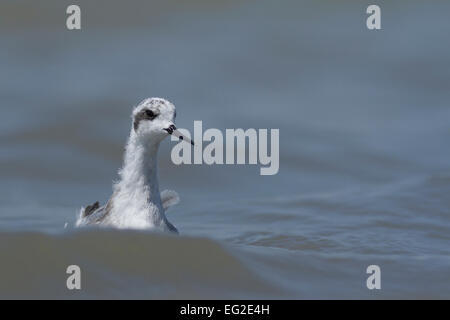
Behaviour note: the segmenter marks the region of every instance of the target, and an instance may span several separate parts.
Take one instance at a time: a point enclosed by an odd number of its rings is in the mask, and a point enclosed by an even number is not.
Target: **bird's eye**
[[[146,110],[145,112],[147,117],[151,119],[154,119],[156,116],[153,111],[149,110]]]

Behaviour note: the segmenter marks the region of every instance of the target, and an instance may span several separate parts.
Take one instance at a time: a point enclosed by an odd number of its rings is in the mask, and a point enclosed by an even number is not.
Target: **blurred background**
[[[22,296],[25,289],[31,297],[53,297],[66,294],[57,280],[43,292],[37,276],[16,266],[27,264],[29,254],[38,249],[46,271],[57,263],[65,264],[64,244],[71,247],[90,269],[92,281],[102,275],[106,280],[94,289],[86,289],[84,297],[127,297],[126,284],[114,282],[124,273],[137,280],[132,294],[146,298],[207,297],[284,298],[449,298],[450,190],[450,41],[449,1],[379,1],[382,31],[369,31],[366,26],[368,1],[178,1],[16,1],[0,2],[0,238],[10,279],[0,281],[0,296]],[[188,241],[203,237],[186,249],[180,241],[149,234],[140,243],[133,232],[120,241],[108,232],[97,239],[90,233],[79,233],[71,229],[81,206],[109,199],[131,124],[130,114],[133,106],[148,96],[165,97],[177,106],[177,127],[193,129],[193,120],[202,120],[204,128],[280,128],[280,171],[275,176],[259,176],[259,165],[172,165],[169,152],[175,143],[166,139],[159,153],[160,182],[162,186],[179,192],[182,202],[167,215]],[[183,264],[175,256],[162,258],[161,273],[151,269],[152,255],[128,257],[125,250],[138,242],[144,252],[149,242],[160,241],[175,251],[189,250],[196,258],[190,262],[195,270],[212,270],[202,254],[208,245],[211,260],[217,255],[214,275],[204,281],[188,272],[176,283],[170,282],[180,271],[163,271],[168,264]],[[128,258],[130,265],[119,273],[114,262],[101,260],[106,254],[100,245],[92,256],[83,256],[85,237],[94,237],[94,242],[117,241],[113,248],[125,248],[111,256]],[[365,288],[366,266],[378,263],[383,273],[382,291],[373,292]],[[81,31],[66,30],[66,7],[72,3],[81,6]],[[148,259],[149,268],[137,272],[132,266]],[[33,290],[26,286],[27,276],[38,282]],[[232,264],[236,269],[235,277],[226,274]],[[113,283],[121,293],[105,289]],[[255,282],[242,285],[251,276]],[[196,279],[196,285],[185,279]]]

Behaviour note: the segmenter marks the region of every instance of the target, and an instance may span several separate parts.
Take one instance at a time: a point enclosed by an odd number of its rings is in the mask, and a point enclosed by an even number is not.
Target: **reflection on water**
[[[376,32],[365,30],[365,6],[353,0],[341,3],[305,1],[213,3],[198,0],[188,5],[177,2],[113,1],[92,3],[80,1],[84,22],[80,32],[64,31],[65,3],[20,1],[0,4],[0,104],[0,194],[0,243],[3,256],[9,255],[12,278],[7,289],[15,296],[27,287],[17,279],[30,271],[15,268],[13,262],[29,263],[34,250],[44,250],[41,272],[50,261],[66,262],[65,244],[71,247],[69,257],[81,260],[91,276],[101,278],[83,297],[120,297],[119,291],[131,297],[246,297],[411,298],[450,297],[448,278],[450,185],[449,106],[450,59],[448,2],[436,2],[432,7],[422,2],[382,3],[382,31]],[[259,176],[259,166],[174,166],[168,158],[173,142],[165,141],[160,152],[160,176],[162,187],[178,191],[183,202],[167,214],[184,236],[178,239],[145,234],[124,233],[114,242],[115,233],[79,233],[63,229],[65,222],[72,224],[81,205],[108,200],[131,124],[131,107],[147,96],[165,96],[177,105],[177,126],[193,130],[193,120],[202,120],[205,128],[280,128],[280,172],[274,176]],[[135,248],[161,255],[161,269],[180,264],[189,269],[184,273],[174,270],[148,278],[149,274],[139,270],[140,256],[131,254],[128,266],[121,266],[121,248]],[[383,275],[382,292],[372,293],[365,288],[366,266],[379,264]],[[53,297],[59,294],[57,280],[43,292],[37,279],[30,295]],[[88,241],[116,244],[107,248],[99,248],[97,258],[82,245]],[[134,292],[119,278],[122,270],[137,284]],[[236,273],[225,280],[226,272],[218,269],[222,263],[235,266]],[[191,257],[170,256],[173,251],[190,253]],[[0,296],[5,297],[5,283],[0,281]],[[154,243],[159,241],[165,250],[158,250]],[[197,275],[211,271],[206,280]],[[188,240],[190,248],[181,248]]]

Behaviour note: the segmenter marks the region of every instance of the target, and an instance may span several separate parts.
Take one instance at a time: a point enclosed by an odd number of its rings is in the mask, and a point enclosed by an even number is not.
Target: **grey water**
[[[65,27],[67,1],[21,1],[0,3],[0,298],[139,298],[150,299],[177,298],[347,299],[450,298],[450,25],[448,1],[377,1],[382,10],[382,30],[370,32],[365,26],[367,1],[191,1],[167,1],[78,1],[82,11],[82,30],[69,32]],[[173,165],[169,154],[175,143],[166,138],[159,153],[159,176],[162,187],[178,191],[182,202],[166,214],[180,232],[180,237],[144,231],[82,230],[73,227],[80,208],[95,201],[107,202],[122,159],[122,153],[131,125],[130,112],[135,104],[152,95],[167,98],[177,106],[177,126],[192,130],[194,120],[203,120],[203,128],[276,128],[280,130],[280,170],[276,176],[260,176],[260,165]],[[82,271],[82,290],[69,291],[66,287],[67,265],[78,264]],[[368,265],[378,265],[381,270],[381,290],[369,290],[366,285]]]

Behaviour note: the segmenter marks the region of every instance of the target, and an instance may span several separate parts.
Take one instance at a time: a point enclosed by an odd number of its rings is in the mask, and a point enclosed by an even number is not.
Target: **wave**
[[[208,239],[168,235],[146,232],[109,230],[85,230],[56,235],[32,232],[0,233],[0,253],[2,260],[0,279],[0,298],[6,299],[15,298],[77,298],[89,299],[98,298],[143,298],[147,299],[208,298],[212,295],[216,298],[240,298],[266,296],[275,292],[273,287],[264,281],[245,266],[241,260],[227,248],[216,242]],[[65,283],[70,275],[66,273],[68,265],[78,265],[81,270],[81,290],[68,290]]]

